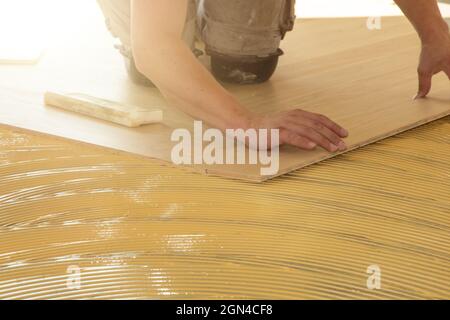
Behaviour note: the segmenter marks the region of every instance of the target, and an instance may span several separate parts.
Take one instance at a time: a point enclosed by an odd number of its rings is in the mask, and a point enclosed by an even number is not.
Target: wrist
[[[246,130],[252,127],[253,120],[256,116],[256,114],[248,109],[243,105],[232,95],[228,93],[228,98],[225,105],[221,106],[224,110],[228,110],[226,114],[226,118],[224,120],[222,124],[222,129],[226,130],[227,129],[242,129]]]
[[[429,26],[430,27],[425,30],[423,30],[420,34],[421,41],[423,45],[427,45],[427,44],[445,41],[449,39],[450,39],[449,29],[448,25],[444,19],[439,19],[437,23],[434,24]]]
[[[251,128],[254,126],[253,122],[256,116],[253,112],[251,112],[247,109],[244,108],[238,112],[237,112],[235,118],[234,116],[233,122],[230,129],[242,129],[246,130]]]
[[[246,108],[236,99],[231,95],[228,95],[228,99],[219,104],[218,108],[223,111],[216,115],[216,120],[215,127],[222,130],[233,129],[247,129],[251,127],[255,114]]]

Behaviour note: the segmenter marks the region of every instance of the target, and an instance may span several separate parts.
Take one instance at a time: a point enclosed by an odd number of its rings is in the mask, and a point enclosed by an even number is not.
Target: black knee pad
[[[211,53],[211,67],[213,75],[220,81],[229,83],[244,84],[249,84],[262,83],[270,79],[274,73],[278,64],[279,58],[283,53],[282,49],[278,49],[277,53],[266,57],[232,57]]]

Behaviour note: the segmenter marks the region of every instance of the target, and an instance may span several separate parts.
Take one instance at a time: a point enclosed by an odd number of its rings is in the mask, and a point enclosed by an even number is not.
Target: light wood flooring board
[[[349,129],[350,135],[346,142],[351,150],[407,130],[450,114],[450,90],[448,78],[440,74],[434,78],[433,89],[428,100],[412,101],[417,85],[416,68],[419,51],[419,44],[414,31],[405,18],[383,18],[381,30],[368,31],[365,18],[303,20],[297,21],[296,30],[288,35],[283,44],[285,54],[276,73],[270,82],[260,85],[228,87],[246,106],[261,113],[298,108],[325,114]],[[99,21],[93,21],[91,40],[86,42],[83,50],[69,50],[78,48],[77,39],[73,39],[70,46],[54,48],[37,67],[0,67],[0,123],[127,152],[169,163],[171,147],[170,136],[173,128],[192,126],[193,120],[167,105],[156,90],[141,87],[131,84],[124,71],[118,54],[111,49],[110,39]],[[120,102],[148,106],[158,105],[165,109],[165,124],[132,129],[71,113],[43,106],[42,95],[48,89],[81,92]],[[286,147],[281,150],[280,175],[335,156],[323,150],[308,152]],[[242,165],[226,166],[196,166],[189,169],[222,176],[254,181],[262,181],[268,178],[260,175],[260,166]]]

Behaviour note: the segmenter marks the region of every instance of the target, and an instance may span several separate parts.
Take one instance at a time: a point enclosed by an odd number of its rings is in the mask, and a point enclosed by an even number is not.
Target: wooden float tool
[[[60,108],[88,116],[108,121],[128,127],[137,127],[148,124],[161,123],[163,119],[163,112],[160,108],[142,107],[133,105],[129,105],[102,99],[80,93],[69,93],[45,92],[44,99],[46,105]]]

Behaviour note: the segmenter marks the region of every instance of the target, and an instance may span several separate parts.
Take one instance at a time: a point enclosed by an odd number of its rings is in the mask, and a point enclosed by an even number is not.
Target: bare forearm
[[[131,28],[133,53],[138,70],[155,83],[170,104],[197,119],[203,120],[215,127],[222,129],[240,127],[245,127],[249,113],[235,98],[220,85],[210,73],[199,61],[188,46],[182,39],[182,35],[185,24],[188,0],[132,0],[132,19]]]
[[[131,5],[132,12],[131,27],[132,46],[133,54],[138,70],[152,80],[170,103],[196,119],[200,119],[219,129],[251,128],[264,129],[280,129],[280,144],[287,144],[309,150],[319,146],[331,152],[347,149],[342,139],[348,135],[347,131],[325,116],[316,114],[298,109],[286,112],[280,112],[270,115],[258,115],[250,112],[237,101],[211,74],[197,59],[182,39],[182,35],[185,24],[188,0],[132,0]]]
[[[437,0],[394,0],[414,26],[417,31],[422,42],[426,43],[436,39],[440,39],[448,35],[448,25],[442,17],[437,4]]]
[[[161,38],[157,46],[152,46],[141,48],[135,52],[138,69],[155,83],[169,103],[177,107],[194,118],[201,119],[214,126],[221,129],[240,127],[245,127],[249,112],[225,89],[220,85],[205,67],[201,64],[182,40]]]

